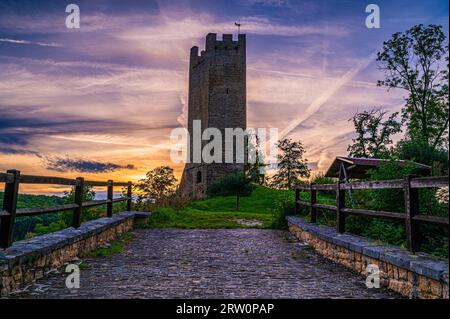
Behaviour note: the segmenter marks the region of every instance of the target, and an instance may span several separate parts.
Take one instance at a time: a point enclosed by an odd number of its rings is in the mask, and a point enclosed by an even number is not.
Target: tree
[[[353,121],[353,122],[357,136],[352,140],[353,144],[348,146],[347,151],[349,152],[349,156],[369,158],[387,158],[392,150],[392,146],[388,147],[393,143],[392,139],[392,135],[401,132],[401,123],[396,120],[398,112],[394,113],[384,120],[387,112],[380,109],[372,109],[374,110],[357,113],[348,121]]]
[[[424,26],[420,24],[404,32],[398,32],[393,34],[391,39],[383,43],[383,47],[376,57],[381,69],[385,71],[385,80],[378,81],[378,85],[390,88],[402,88],[410,93],[406,100],[406,105],[402,110],[402,115],[407,125],[407,133],[411,139],[421,139],[435,148],[444,144],[443,140],[444,136],[448,141],[448,126],[449,122],[448,113],[449,108],[448,99],[448,45],[445,46],[446,38],[441,26],[434,25]]]
[[[248,149],[249,155],[248,162],[246,166],[246,172],[252,182],[262,185],[265,183],[265,176],[264,169],[265,165],[263,155],[259,152],[260,145],[260,141],[259,136],[255,133],[254,138],[255,142],[249,141]],[[251,157],[254,156],[254,158]]]
[[[223,178],[208,188],[208,195],[213,196],[236,196],[236,210],[240,211],[239,210],[239,201],[240,197],[246,196],[250,196],[253,191],[255,187],[251,182],[251,179],[247,177],[244,173],[239,173],[237,174],[229,175]]]
[[[397,143],[396,147],[393,153],[394,157],[401,159],[408,160],[431,166],[432,168],[431,175],[437,176],[440,175],[448,175],[448,166],[449,162],[448,155],[448,151],[439,148],[437,149],[430,145],[424,141],[419,140],[403,139]]]
[[[282,154],[277,154],[278,164],[278,172],[271,178],[271,185],[277,188],[292,189],[295,184],[299,182],[300,177],[310,177],[310,170],[307,165],[307,159],[303,158],[305,151],[303,144],[299,141],[295,142],[286,138],[279,141],[277,145]]]
[[[138,192],[139,200],[142,201],[143,199],[155,201],[171,195],[175,192],[176,188],[176,183],[177,181],[173,173],[173,169],[167,166],[161,166],[147,172],[145,179],[141,179],[135,186],[135,188]]]

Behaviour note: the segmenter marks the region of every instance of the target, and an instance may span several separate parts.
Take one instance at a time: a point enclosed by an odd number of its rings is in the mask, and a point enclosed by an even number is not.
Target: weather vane
[[[239,23],[240,21],[239,22],[235,22],[235,26],[239,27],[238,28],[238,34],[240,34],[240,31],[241,23]]]

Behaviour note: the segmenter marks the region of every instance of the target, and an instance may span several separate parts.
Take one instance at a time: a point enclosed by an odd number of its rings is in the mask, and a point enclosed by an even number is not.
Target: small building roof
[[[352,178],[363,179],[368,177],[367,172],[370,169],[376,168],[382,163],[389,162],[389,160],[384,159],[360,158],[339,156],[335,158],[335,159],[328,169],[325,175],[327,177],[339,177],[340,173],[341,163],[345,167],[347,174],[347,178]],[[414,166],[418,169],[420,173],[427,174],[430,172],[431,168],[430,166],[418,163],[412,161],[400,160],[396,160],[397,163],[402,166],[408,164],[410,164]]]

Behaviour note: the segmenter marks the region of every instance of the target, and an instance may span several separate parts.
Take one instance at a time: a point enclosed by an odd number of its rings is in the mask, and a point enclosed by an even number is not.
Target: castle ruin
[[[225,137],[225,128],[239,128],[246,129],[246,39],[245,34],[238,34],[238,41],[233,41],[233,34],[224,34],[221,42],[215,33],[209,33],[206,37],[206,47],[200,54],[197,46],[192,47],[190,53],[189,81],[188,120],[188,131],[191,138],[188,146],[190,158],[184,169],[180,187],[183,193],[194,199],[206,197],[208,186],[214,183],[226,175],[244,171],[244,163],[238,163],[234,154],[233,163],[215,163],[204,163],[202,158],[201,163],[193,163],[193,120],[201,120],[201,133],[207,128],[218,128]],[[204,140],[200,143],[204,145],[209,142]],[[236,145],[232,145],[234,150]]]

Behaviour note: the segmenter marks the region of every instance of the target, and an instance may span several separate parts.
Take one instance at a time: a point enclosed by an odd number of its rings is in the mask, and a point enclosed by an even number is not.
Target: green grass
[[[89,256],[94,257],[107,257],[122,252],[125,244],[133,239],[133,234],[128,232],[129,233],[124,233],[122,234],[115,240],[110,244],[109,245],[104,247],[100,247],[89,253]]]
[[[278,208],[280,202],[283,201],[294,203],[294,191],[290,190],[279,190],[261,186],[257,186],[251,196],[240,198],[240,210],[236,211],[236,196],[230,196],[225,197],[221,196],[191,202],[186,208],[181,209],[177,209],[169,207],[158,208],[153,211],[148,224],[144,227],[153,228],[185,228],[189,229],[200,228],[208,228],[212,229],[221,228],[274,228],[274,222],[277,217],[274,213]],[[252,226],[243,225],[232,219],[257,220],[262,225]],[[318,202],[323,203],[331,203],[334,199],[318,194]],[[309,194],[302,192],[302,200],[309,200]],[[294,214],[293,208],[289,214]]]
[[[294,191],[273,189],[258,185],[250,197],[240,197],[240,208],[239,213],[270,213],[270,208],[273,208],[277,199],[280,200],[290,195],[294,201]],[[223,197],[222,195],[204,200],[195,201],[191,203],[190,208],[197,209],[203,211],[220,212],[227,211],[232,212],[236,211],[236,197],[232,196]]]
[[[255,228],[270,228],[274,217],[272,212],[276,205],[277,201],[284,199],[287,197],[294,199],[294,195],[293,191],[271,189],[263,186],[257,186],[251,196],[240,198],[240,210],[236,211],[236,197],[232,196],[225,197],[221,196],[191,202],[187,207],[179,210],[169,207],[159,208],[154,211],[146,227],[155,228],[246,228],[250,226],[243,225],[232,219],[258,220],[263,224],[256,226],[251,226]]]

